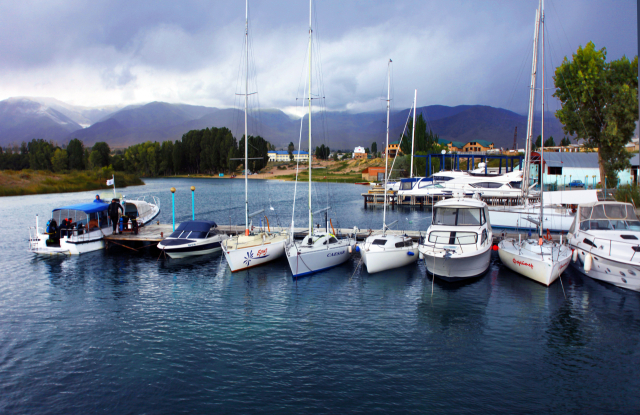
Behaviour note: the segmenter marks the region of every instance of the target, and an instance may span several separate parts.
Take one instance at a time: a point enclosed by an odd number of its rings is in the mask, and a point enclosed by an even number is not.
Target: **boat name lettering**
[[[267,249],[265,248],[266,249],[258,250],[257,255],[257,257],[261,257],[267,254]]]
[[[513,263],[518,265],[519,266],[526,266],[531,268],[532,269],[533,269],[533,265],[531,263],[527,263],[522,261],[519,261],[514,258],[513,261]]]
[[[327,254],[327,257],[331,257],[341,255],[345,253],[346,251],[342,250],[344,251],[338,252],[336,252]]]

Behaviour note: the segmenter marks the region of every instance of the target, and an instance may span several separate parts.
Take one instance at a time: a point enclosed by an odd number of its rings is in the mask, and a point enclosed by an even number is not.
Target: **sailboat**
[[[327,214],[329,207],[312,212],[312,161],[311,150],[312,130],[311,126],[312,116],[312,42],[312,0],[310,0],[309,23],[309,47],[308,51],[309,61],[309,72],[308,107],[309,129],[308,190],[308,210],[309,214],[308,233],[301,242],[296,242],[293,238],[293,230],[286,245],[285,250],[294,279],[295,278],[310,274],[342,264],[350,258],[355,240],[348,237],[338,239],[334,233],[329,232],[329,223],[327,219]],[[313,214],[325,212],[325,230],[313,229]]]
[[[498,244],[499,256],[502,262],[510,269],[533,280],[548,286],[556,280],[569,264],[572,254],[571,249],[566,246],[543,238],[544,214],[544,171],[541,170],[540,213],[539,220],[528,218],[529,221],[537,225],[539,229],[539,235],[538,240],[530,239],[516,241],[512,238],[505,239]],[[532,78],[536,75],[538,29],[542,29],[542,106],[541,149],[540,153],[541,159],[540,168],[544,169],[544,54],[544,2],[540,0],[539,8],[536,14],[536,28],[534,38],[534,58]],[[529,118],[529,125],[532,125],[533,113],[534,90],[532,88],[530,97]],[[527,155],[530,148],[530,133],[527,137]],[[524,177],[528,177],[528,155]],[[535,85],[534,78],[531,86]]]
[[[261,228],[258,232],[252,232],[253,227],[250,221],[251,218],[264,212],[264,208],[249,215],[248,206],[248,137],[248,126],[247,117],[249,92],[248,91],[249,52],[248,35],[248,0],[246,0],[245,38],[246,56],[244,119],[245,131],[244,159],[245,177],[245,235],[237,235],[222,242],[222,249],[230,269],[234,272],[257,266],[274,260],[284,255],[284,246],[287,239],[287,232],[271,232],[268,224],[268,220],[265,216],[266,227]]]
[[[358,251],[361,253],[362,259],[369,273],[374,273],[400,267],[415,262],[418,258],[417,252],[418,248],[418,243],[413,241],[412,238],[405,235],[391,235],[387,234],[388,227],[394,224],[386,225],[386,214],[388,179],[388,151],[385,151],[385,178],[383,212],[383,226],[381,235],[371,235],[366,238],[364,242],[358,245]],[[387,110],[386,145],[385,149],[388,149],[389,141],[390,86],[390,71],[392,60],[388,61],[388,87]],[[416,120],[414,110],[414,126]]]

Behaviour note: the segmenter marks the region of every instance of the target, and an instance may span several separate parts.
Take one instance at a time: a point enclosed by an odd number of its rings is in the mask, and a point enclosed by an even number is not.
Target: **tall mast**
[[[413,176],[413,168],[414,150],[415,134],[416,122],[416,118],[417,96],[417,90],[416,88],[414,95],[414,108],[413,125],[412,142],[411,155],[410,174],[410,178],[414,177]]]
[[[386,233],[386,214],[387,194],[388,176],[387,172],[388,170],[389,136],[389,124],[390,102],[390,66],[393,60],[389,59],[388,66],[388,85],[387,108],[387,113],[386,136],[385,159],[385,179],[384,192],[383,215],[383,235],[387,234]]]
[[[525,157],[523,170],[522,192],[524,200],[524,204],[527,205],[528,201],[530,174],[529,167],[530,163],[533,128],[534,104],[537,72],[538,41],[540,17],[540,7],[536,11],[536,15],[534,31],[533,52],[530,91],[530,96],[528,112],[527,127],[525,150]]]
[[[311,137],[311,108],[312,98],[311,93],[312,87],[311,83],[312,79],[312,71],[311,67],[312,63],[312,0],[310,0],[309,17],[309,48],[308,52],[309,58],[309,82],[308,99],[309,121],[309,147],[308,151],[309,161],[309,187],[308,191],[309,205],[309,235],[312,236],[313,226],[313,217],[311,201],[312,201],[312,191],[311,187],[312,177],[312,160]]]
[[[544,94],[545,90],[544,63],[544,0],[541,0],[541,17],[542,37],[541,35],[542,43],[542,92],[542,110],[541,133],[541,139],[540,180],[541,184],[540,195],[540,237],[542,237],[543,231],[543,218],[544,204],[543,200],[544,186],[544,120],[545,108],[544,101],[545,103]]]
[[[248,99],[248,68],[249,62],[248,39],[248,0],[246,0],[245,31],[246,57],[245,89],[245,102],[244,113],[245,141],[244,145],[245,149],[245,159],[244,163],[245,171],[245,235],[249,234],[248,202],[248,125],[247,121]]]

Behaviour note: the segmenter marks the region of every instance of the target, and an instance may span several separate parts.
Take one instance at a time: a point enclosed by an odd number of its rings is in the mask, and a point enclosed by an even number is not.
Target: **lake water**
[[[638,413],[640,409],[640,294],[596,282],[570,269],[562,276],[566,299],[559,281],[547,288],[502,268],[496,254],[488,274],[465,285],[452,285],[430,280],[423,263],[373,275],[356,270],[359,256],[336,268],[294,282],[285,259],[232,276],[220,253],[189,261],[158,259],[157,252],[101,251],[77,257],[38,257],[27,252],[27,226],[33,226],[36,212],[45,219],[53,207],[91,200],[96,192],[0,198],[2,228],[0,268],[0,414],[168,413],[510,413]],[[164,179],[122,190],[129,197],[152,194],[162,198],[161,222],[171,221],[171,186],[177,187],[177,218],[188,219],[191,211],[190,185],[196,185],[196,217],[224,223],[243,223],[243,181],[237,180]],[[330,204],[341,227],[381,228],[382,209],[364,209],[360,194],[366,187],[349,184],[318,185],[314,195],[314,210]],[[251,211],[268,208],[271,222],[290,223],[293,183],[251,181]],[[427,229],[429,212],[403,208],[389,213],[389,221],[398,219],[402,229]],[[300,187],[296,226],[306,226],[306,187]]]

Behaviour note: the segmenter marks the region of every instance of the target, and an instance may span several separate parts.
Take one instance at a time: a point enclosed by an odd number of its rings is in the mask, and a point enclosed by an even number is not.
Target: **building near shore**
[[[278,151],[272,150],[268,152],[269,162],[286,162],[290,161],[290,156],[288,151]],[[309,161],[309,153],[305,151],[299,151],[297,150],[292,152],[293,157],[294,157],[293,161]]]
[[[389,143],[387,147],[383,153],[383,155],[386,155],[388,151],[388,153],[390,158],[395,158],[397,154],[402,154],[402,151],[399,146],[400,145],[399,140],[398,141],[394,141]]]
[[[545,176],[544,181],[544,185],[553,184],[560,186],[569,185],[570,181],[579,180],[591,188],[601,182],[599,166],[598,153],[594,152],[545,152],[543,158]],[[620,171],[618,175],[619,184],[627,184],[632,183],[637,180],[640,163],[639,156],[636,154],[630,161],[631,165],[631,169]],[[540,152],[533,152],[531,156],[531,162],[532,176],[539,181]]]
[[[367,157],[367,153],[365,152],[365,148],[360,146],[356,146],[358,147],[355,147],[353,152],[352,154],[352,158],[355,159],[366,159]]]

